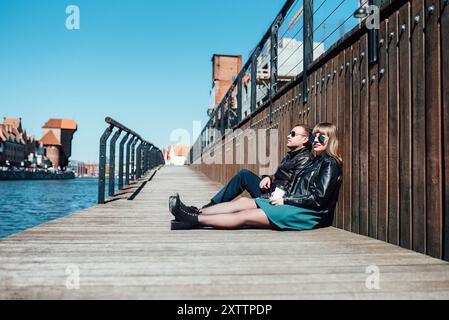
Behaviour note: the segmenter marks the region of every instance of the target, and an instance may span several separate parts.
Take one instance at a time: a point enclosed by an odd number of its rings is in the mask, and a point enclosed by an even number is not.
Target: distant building
[[[99,165],[95,163],[86,163],[84,167],[85,169],[85,176],[96,177],[100,176],[99,175]]]
[[[24,165],[29,153],[35,152],[36,144],[35,146],[34,140],[27,136],[26,132],[23,131],[22,127],[21,118],[14,119],[8,118],[3,118],[3,124],[0,124],[0,165],[3,166],[7,165],[16,166]]]
[[[168,146],[166,150],[163,151],[164,158],[167,165],[182,166],[186,164],[187,163],[187,159],[191,148],[191,146]]]
[[[76,122],[72,120],[56,119],[51,119],[43,126],[43,138],[39,141],[33,136],[28,134],[23,128],[21,118],[3,118],[3,124],[0,124],[0,166],[12,166],[39,167],[43,168],[45,167],[62,168],[67,167],[69,158],[71,154],[71,146],[73,134],[77,129]]]
[[[232,84],[237,77],[242,68],[242,56],[240,55],[237,56],[233,55],[222,55],[214,54],[212,58],[212,64],[213,70],[212,75],[211,104],[211,108],[214,109],[218,106],[225,96],[229,89]],[[232,99],[235,100],[235,93],[233,93]]]
[[[64,168],[68,166],[72,148],[71,150],[73,136],[77,129],[77,125],[74,120],[62,119],[50,119],[43,127],[43,136],[40,140],[45,148],[45,155],[52,163],[54,168]]]

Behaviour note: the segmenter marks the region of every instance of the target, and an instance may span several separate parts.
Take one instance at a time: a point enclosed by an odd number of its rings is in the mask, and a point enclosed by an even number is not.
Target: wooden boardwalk
[[[279,232],[263,230],[220,231],[214,230],[169,231],[168,196],[178,190],[186,202],[198,205],[204,204],[221,186],[186,167],[163,167],[143,189],[134,201],[120,200],[100,206],[96,206],[7,238],[0,240],[0,299],[9,299],[240,299],[449,299],[449,264],[402,248],[333,228],[307,232]],[[368,266],[378,266],[380,273],[380,289],[367,289],[366,284]],[[66,286],[70,273],[65,272],[78,269],[80,273],[79,290]]]

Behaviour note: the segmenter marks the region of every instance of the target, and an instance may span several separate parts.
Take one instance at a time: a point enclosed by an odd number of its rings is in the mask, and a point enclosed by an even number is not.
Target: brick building
[[[222,100],[226,94],[233,82],[235,80],[242,68],[242,56],[225,55],[221,55],[215,54],[212,58],[212,62],[213,70],[212,75],[213,79],[212,88],[211,92],[212,104],[211,108],[216,108],[217,106]],[[235,99],[235,92],[232,98]]]
[[[71,153],[72,142],[74,133],[77,131],[77,125],[74,120],[62,119],[50,119],[43,127],[43,136],[40,141],[42,142],[45,150],[45,156],[53,163],[53,168],[58,169],[58,168],[62,169],[68,166]]]
[[[21,118],[14,119],[4,118],[3,124],[0,124],[0,165],[3,166],[9,163],[11,165],[16,166],[20,166],[25,160],[27,155],[25,151],[32,149],[33,146],[27,146],[28,139],[26,133],[22,129]]]

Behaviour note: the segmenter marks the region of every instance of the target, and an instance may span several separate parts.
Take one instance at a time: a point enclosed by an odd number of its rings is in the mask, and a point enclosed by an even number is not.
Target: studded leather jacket
[[[276,187],[282,187],[285,191],[289,191],[295,178],[306,166],[308,164],[312,161],[312,155],[310,151],[310,147],[306,147],[296,151],[292,151],[288,152],[287,156],[282,160],[274,176],[275,177],[267,176],[262,176],[262,178],[269,177],[272,182],[270,190],[274,191]]]
[[[326,154],[323,154],[313,159],[313,161],[296,176],[289,194],[285,197],[284,202],[287,205],[291,205],[319,211],[329,210],[334,211],[338,199],[340,187],[342,182],[342,169],[340,164],[332,157]]]

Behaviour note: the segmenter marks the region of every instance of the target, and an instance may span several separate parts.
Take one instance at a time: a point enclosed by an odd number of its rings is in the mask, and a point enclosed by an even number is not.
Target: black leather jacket
[[[327,154],[323,154],[313,159],[313,161],[297,175],[289,193],[284,200],[285,205],[292,205],[319,211],[329,210],[333,212],[337,202],[340,188],[342,181],[342,169],[337,160]]]
[[[295,178],[298,173],[306,167],[312,160],[312,155],[309,147],[305,147],[300,150],[288,152],[287,156],[282,160],[274,176],[274,180],[272,176],[263,176],[262,178],[266,177],[270,177],[272,181],[272,185],[270,189],[274,191],[276,187],[282,187],[285,191],[289,191]]]

